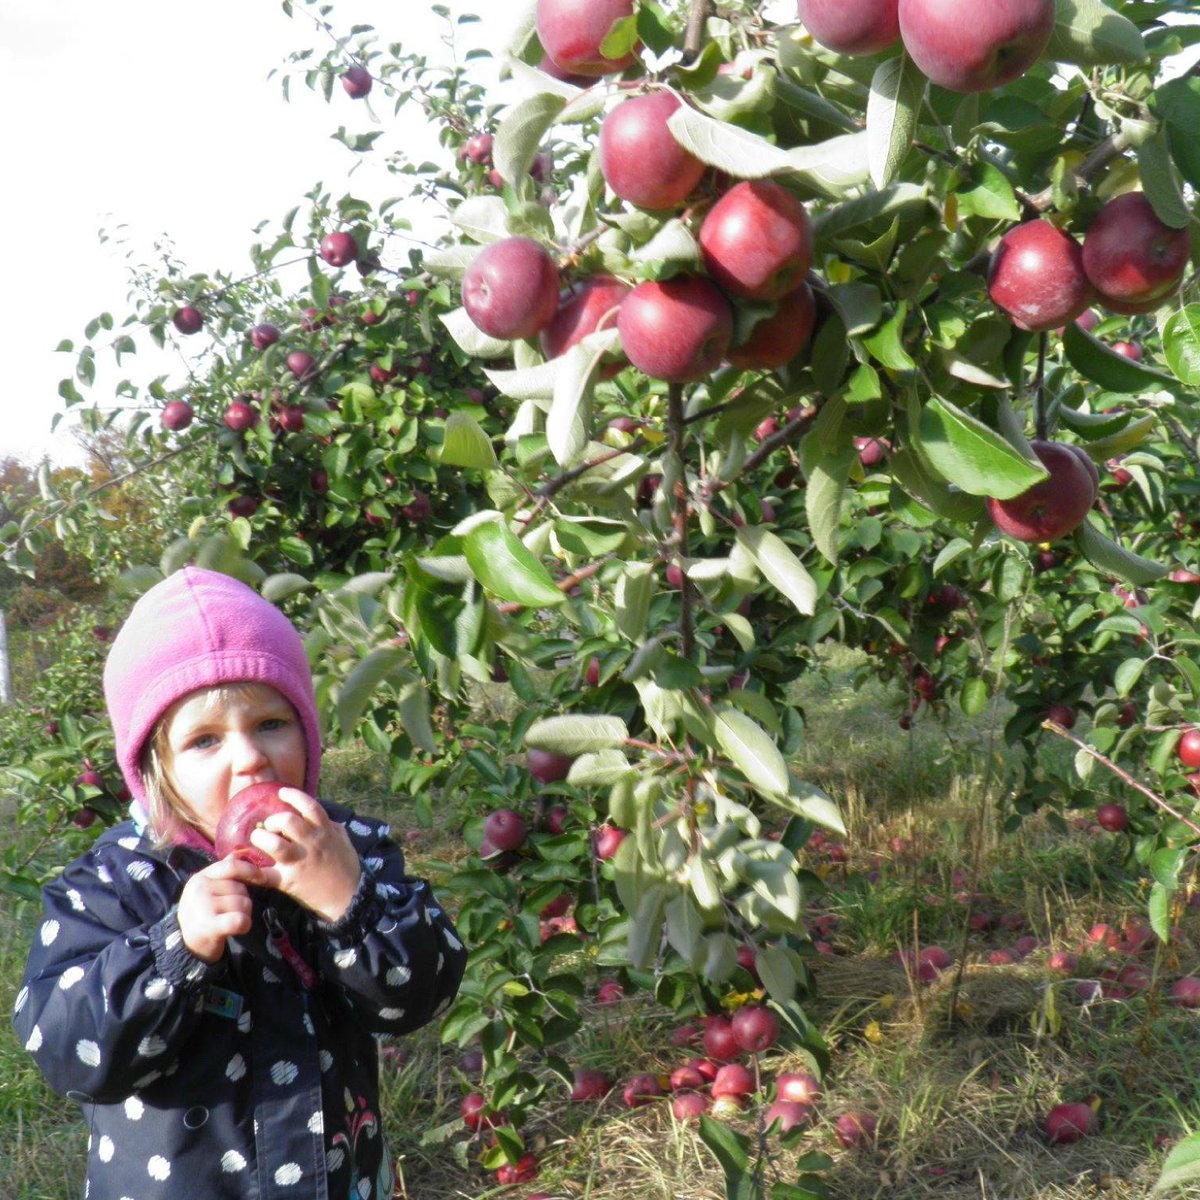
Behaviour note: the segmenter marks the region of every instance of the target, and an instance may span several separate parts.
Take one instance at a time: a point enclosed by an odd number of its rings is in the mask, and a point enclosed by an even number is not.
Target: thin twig
[[[1172,807],[1169,803],[1148,787],[1137,780],[1122,768],[1056,722],[1048,719],[1042,722],[1043,728],[1071,742],[1104,766],[1123,781],[1173,818],[1195,833],[1200,834],[1200,826]],[[1194,852],[1200,847],[1192,847]]]
[[[693,587],[684,566],[688,553],[688,530],[687,523],[689,504],[685,457],[686,428],[684,424],[683,401],[683,388],[681,384],[670,384],[668,395],[668,431],[671,454],[674,459],[673,514],[673,529],[674,551],[681,572],[680,589],[681,604],[680,625],[682,658],[691,661],[695,648],[695,636],[693,610]]]

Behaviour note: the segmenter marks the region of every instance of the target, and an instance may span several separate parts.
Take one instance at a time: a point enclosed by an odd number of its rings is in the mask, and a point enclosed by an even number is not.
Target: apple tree
[[[1147,5],[1080,0],[849,0],[842,4],[537,0],[498,60],[505,82],[490,94],[462,67],[442,74],[362,26],[295,64],[335,104],[421,106],[455,156],[451,167],[388,159],[410,193],[400,205],[314,191],[252,250],[249,276],[147,270],[135,313],[92,329],[63,394],[81,403],[101,339],[120,361],[143,329],[187,354],[190,378],[120,385],[144,466],[171,478],[186,522],[159,567],[194,558],[255,578],[309,627],[321,698],[341,729],[391,756],[393,780],[433,812],[453,798],[472,854],[453,868],[462,933],[478,949],[446,1036],[481,1046],[487,1104],[515,1116],[483,1161],[511,1174],[529,1154],[515,1128],[552,1084],[537,1063],[573,1080],[562,1046],[579,1025],[581,953],[621,989],[645,988],[681,1017],[701,1017],[759,987],[819,1068],[826,1050],[804,1015],[813,830],[842,828],[836,805],[790,766],[805,734],[792,686],[827,638],[862,646],[868,669],[896,679],[901,725],[956,704],[972,715],[1007,704],[1006,738],[1022,752],[1006,816],[1123,803],[1133,858],[1153,873],[1155,928],[1165,929],[1196,834],[1187,721],[1200,687],[1194,613],[1200,566],[1186,513],[1198,487],[1193,390],[1200,379],[1200,305],[1194,296],[1197,79],[1164,66],[1200,36],[1184,2]],[[765,1143],[704,1125],[738,1195],[749,1195]],[[411,240],[406,206],[429,203],[445,216],[435,247]],[[89,517],[83,495],[50,502],[67,532]],[[378,153],[382,129],[360,134],[338,133],[352,152]],[[1074,759],[1044,753],[1059,734],[1078,739]],[[326,6],[287,4],[328,29]]]

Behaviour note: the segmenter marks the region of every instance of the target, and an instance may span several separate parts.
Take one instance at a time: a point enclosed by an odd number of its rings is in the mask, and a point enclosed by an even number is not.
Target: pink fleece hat
[[[129,790],[144,809],[148,804],[140,770],[141,755],[160,717],[177,700],[196,690],[220,684],[254,682],[271,685],[292,703],[301,721],[307,746],[305,791],[315,796],[320,767],[321,743],[311,674],[302,639],[294,626],[277,608],[244,583],[215,571],[188,566],[157,584],[139,598],[113,642],[104,669],[104,693],[115,736],[117,760]]]

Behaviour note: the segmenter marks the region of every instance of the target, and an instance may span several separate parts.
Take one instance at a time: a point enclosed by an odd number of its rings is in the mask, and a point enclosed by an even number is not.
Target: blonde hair
[[[161,848],[176,841],[184,827],[199,831],[196,815],[174,786],[170,773],[171,753],[169,734],[171,722],[181,705],[201,693],[205,711],[221,711],[235,701],[252,698],[264,690],[277,691],[272,685],[253,681],[240,681],[203,688],[179,698],[159,718],[146,742],[138,766],[147,799],[148,830],[155,846]]]

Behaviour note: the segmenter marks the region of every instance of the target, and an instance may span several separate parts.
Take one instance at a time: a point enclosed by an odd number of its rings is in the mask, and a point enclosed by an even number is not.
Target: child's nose
[[[255,769],[267,761],[267,757],[257,738],[250,734],[237,733],[232,739],[232,758],[237,769],[244,773]]]

